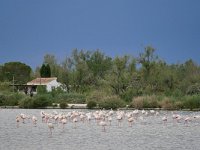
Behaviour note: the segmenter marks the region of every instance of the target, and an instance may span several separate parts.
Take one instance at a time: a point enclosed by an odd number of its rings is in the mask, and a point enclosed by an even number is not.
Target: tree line
[[[3,82],[8,81],[12,82],[14,75],[15,79],[15,83],[21,83],[23,84],[36,77],[45,77],[45,67],[47,76],[57,77],[59,82],[61,82],[68,93],[72,92],[86,94],[91,94],[92,92],[99,91],[109,95],[116,95],[126,101],[132,101],[133,96],[134,97],[145,95],[155,95],[178,96],[198,94],[200,93],[200,66],[190,59],[181,64],[168,64],[163,60],[159,58],[159,56],[155,55],[155,50],[152,46],[147,46],[142,53],[141,53],[136,57],[128,55],[113,57],[107,56],[99,50],[91,51],[74,49],[71,54],[71,56],[67,56],[62,62],[58,62],[54,55],[46,54],[44,57],[43,63],[33,71],[30,66],[20,62],[10,62],[0,65],[0,81]]]

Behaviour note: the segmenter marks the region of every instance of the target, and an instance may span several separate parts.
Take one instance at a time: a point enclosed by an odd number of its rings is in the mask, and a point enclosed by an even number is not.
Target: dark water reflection
[[[187,125],[182,121],[181,123],[173,123],[173,120],[169,117],[171,117],[171,112],[160,112],[160,116],[152,116],[144,117],[144,120],[137,119],[137,121],[130,128],[126,120],[123,120],[122,127],[118,127],[117,122],[114,115],[111,127],[107,125],[106,132],[102,132],[101,126],[97,126],[93,119],[91,124],[79,122],[77,124],[77,128],[74,128],[73,122],[68,122],[63,130],[61,125],[55,125],[52,136],[50,136],[48,128],[46,124],[41,122],[40,111],[42,110],[6,109],[0,109],[0,142],[1,140],[0,149],[3,150],[28,150],[26,149],[35,150],[60,150],[64,149],[77,150],[142,150],[146,149],[149,150],[167,150],[171,149],[182,150],[195,150],[200,149],[200,120],[196,119],[191,122]],[[27,114],[31,116],[34,115],[38,118],[37,127],[34,127],[30,119],[30,123],[27,120],[25,124],[20,123],[17,129],[15,118],[15,116],[21,113]],[[188,115],[189,116],[200,115],[200,112],[176,112],[184,116]],[[163,114],[167,114],[169,118],[167,123],[163,124],[162,120]],[[73,110],[57,110],[58,112],[62,111],[66,113]],[[52,112],[52,110],[44,110],[48,112]],[[81,110],[84,111],[89,112],[89,110]]]

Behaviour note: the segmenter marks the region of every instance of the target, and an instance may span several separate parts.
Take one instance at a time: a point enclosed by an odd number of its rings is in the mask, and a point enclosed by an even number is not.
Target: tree
[[[4,77],[3,76],[3,67],[4,66],[0,65],[0,81],[3,81]]]
[[[30,80],[30,76],[32,69],[31,71],[31,67],[23,63],[19,62],[7,62],[9,63],[5,63],[2,69],[3,71],[3,76],[4,80],[11,81],[13,81],[13,78],[15,83],[22,84],[26,83]]]
[[[58,77],[58,66],[57,61],[54,55],[46,54],[44,57],[44,61],[43,62],[44,64],[48,64],[50,68],[51,72],[51,76],[52,76]]]
[[[114,93],[114,94],[119,95],[123,94],[126,91],[130,84],[131,78],[131,74],[132,73],[128,72],[129,65],[128,64],[129,57],[127,56],[123,56],[125,57],[116,57],[113,61],[113,67],[110,73],[110,74],[107,75],[107,79],[108,84],[111,88]]]
[[[75,90],[77,92],[84,92],[89,90],[92,82],[92,75],[87,64],[87,62],[90,56],[89,51],[85,51],[83,50],[79,51],[76,49],[75,48],[72,52],[72,56],[70,57],[69,61],[71,64],[69,65],[71,68],[69,75],[70,81],[71,89]]]
[[[43,64],[41,68],[40,69],[40,76],[43,77],[51,77],[51,70],[49,64]]]
[[[90,58],[87,62],[89,68],[93,74],[95,79],[96,80],[100,78],[104,78],[105,75],[108,70],[111,69],[112,65],[112,60],[111,58],[106,56],[98,50],[96,51],[95,51],[91,54]]]
[[[149,46],[145,47],[145,49],[144,53],[140,53],[139,59],[138,60],[141,65],[142,63],[143,74],[144,72],[144,77],[146,80],[149,76],[151,69],[152,69],[155,62],[158,58],[154,54],[155,49],[153,48],[154,47]]]

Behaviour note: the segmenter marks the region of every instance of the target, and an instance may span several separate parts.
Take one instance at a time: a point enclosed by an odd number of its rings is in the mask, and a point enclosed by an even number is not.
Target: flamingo
[[[145,110],[144,109],[141,111],[143,115],[144,113],[145,115]]]
[[[134,119],[135,118],[132,117],[128,118],[129,126],[129,127],[133,127],[132,126]]]
[[[22,113],[21,112],[20,116],[23,121],[21,122],[25,123],[24,119],[25,120],[26,119],[26,115]]]
[[[88,123],[90,123],[90,121],[92,118],[92,114],[90,113],[86,113]]]
[[[74,124],[74,128],[76,128],[76,124],[78,121],[79,120],[75,117],[73,120]]]
[[[121,126],[122,116],[123,115],[118,115],[117,118],[118,122],[118,126]]]
[[[35,126],[36,126],[37,122],[37,117],[33,116],[32,117],[32,121]]]
[[[62,125],[63,125],[63,129],[64,129],[64,125],[67,123],[67,119],[65,118],[64,117],[61,121]]]
[[[50,135],[52,135],[52,129],[54,129],[54,127],[52,123],[50,122],[47,123],[47,124],[50,131]]]
[[[42,118],[42,122],[44,122],[45,116],[45,112],[43,111],[41,111],[40,114]]]
[[[17,128],[19,127],[20,117],[21,116],[16,116]]]
[[[58,120],[59,116],[57,115],[54,116],[55,124],[58,124]]]
[[[178,123],[179,123],[182,118],[180,115],[176,115],[177,124]]]
[[[152,115],[155,114],[155,110],[150,110],[150,112]]]
[[[111,115],[113,115],[114,111],[113,113],[112,107],[108,114]]]
[[[184,120],[184,123],[187,124],[189,124],[187,123],[192,120],[191,119],[190,117],[186,117]]]
[[[105,126],[107,126],[107,122],[106,124],[105,119],[104,117],[99,123],[100,126],[102,126],[102,131],[105,132],[106,131]]]
[[[85,117],[87,117],[83,114],[81,114],[80,117],[80,122],[81,120],[84,124]]]
[[[162,119],[163,123],[165,124],[167,121],[167,117],[165,115]]]
[[[111,116],[108,117],[109,124],[111,127],[112,117]]]

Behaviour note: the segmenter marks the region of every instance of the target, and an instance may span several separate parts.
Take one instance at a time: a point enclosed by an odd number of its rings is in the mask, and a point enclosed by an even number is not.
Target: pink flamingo
[[[132,117],[128,118],[129,126],[129,127],[133,127],[132,126],[134,119],[135,118]]]
[[[108,117],[109,124],[111,127],[112,117],[111,116]]]
[[[16,117],[17,129],[19,127],[20,117],[21,116],[16,116]]]
[[[35,127],[37,123],[37,117],[33,116],[32,117],[32,121],[34,125]]]
[[[67,119],[65,118],[64,117],[61,121],[63,128],[64,130],[64,125],[67,123]]]
[[[76,128],[76,124],[78,121],[79,120],[75,117],[73,120],[74,124],[74,128]]]
[[[50,135],[52,135],[52,129],[54,129],[54,128],[53,124],[49,122],[48,124],[47,122],[48,127],[50,131]]]
[[[23,121],[21,122],[25,123],[24,119],[25,120],[26,119],[26,115],[21,113],[20,116]]]
[[[107,126],[107,122],[106,124],[105,119],[104,117],[103,120],[102,119],[99,123],[100,126],[102,126],[102,131],[105,132],[106,131],[105,126]]]
[[[167,117],[165,115],[162,119],[162,120],[165,125],[167,121]]]
[[[117,116],[118,124],[118,126],[121,126],[122,118],[123,118],[121,114]]]

